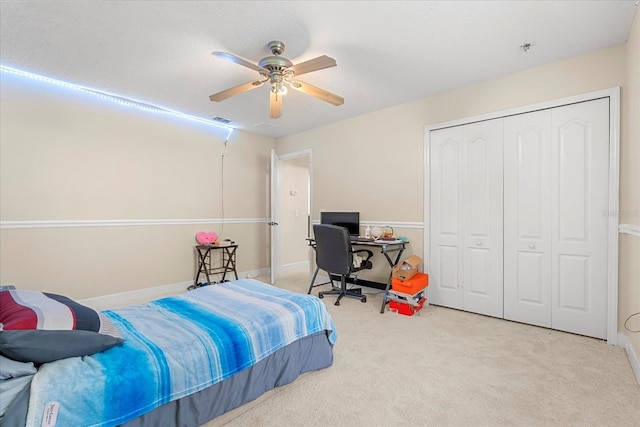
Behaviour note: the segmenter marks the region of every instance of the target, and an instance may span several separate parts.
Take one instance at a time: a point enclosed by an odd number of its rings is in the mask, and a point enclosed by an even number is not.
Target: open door
[[[281,263],[280,259],[281,239],[280,230],[278,226],[280,219],[281,193],[281,160],[278,154],[272,148],[271,153],[271,175],[270,179],[271,191],[271,220],[269,223],[270,227],[271,247],[271,259],[270,274],[271,284],[275,284],[279,276]]]
[[[312,153],[310,149],[293,152],[278,155],[273,149],[271,155],[271,207],[270,231],[271,241],[271,278],[271,283],[274,285],[283,269],[295,268],[299,260],[292,256],[292,251],[297,254],[307,253],[307,260],[302,262],[309,264],[309,275],[312,275],[312,251],[306,240],[310,236],[312,203]],[[297,203],[292,203],[292,196],[297,196],[299,191],[307,193],[298,197],[306,199],[306,206],[302,207]],[[303,231],[299,228],[300,222],[297,218],[304,213],[306,223]],[[301,168],[307,172],[304,179],[300,174]],[[297,191],[290,192],[292,188],[297,188]],[[304,184],[306,180],[306,189]]]

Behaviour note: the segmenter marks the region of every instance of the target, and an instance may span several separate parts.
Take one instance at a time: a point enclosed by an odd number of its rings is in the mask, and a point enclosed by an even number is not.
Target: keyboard
[[[371,242],[375,240],[372,238],[363,237],[359,236],[350,236],[350,240],[353,242]]]

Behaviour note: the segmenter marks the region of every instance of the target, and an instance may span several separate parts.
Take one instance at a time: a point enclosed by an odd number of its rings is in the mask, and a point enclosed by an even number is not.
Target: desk
[[[211,284],[210,275],[222,273],[222,277],[221,282],[225,282],[226,274],[233,272],[237,281],[238,277],[236,267],[236,251],[239,245],[234,244],[226,246],[200,245],[195,247],[198,255],[198,271],[194,280],[193,288],[196,288],[200,286],[198,282],[201,274],[205,275],[208,284]],[[221,255],[222,267],[212,267],[211,258],[211,250],[222,250]]]
[[[370,242],[362,241],[352,241],[351,244],[354,247],[370,247],[379,248],[381,253],[384,255],[389,265],[390,270],[399,262],[403,252],[406,248],[408,241],[383,241],[379,240]],[[352,277],[347,278],[347,282],[352,284],[383,290],[385,291],[380,312],[383,315],[385,306],[388,301],[388,296],[391,285],[392,272],[390,271],[388,279],[386,283],[382,282],[377,282],[364,279],[359,279]],[[315,250],[315,240],[310,238],[308,240],[310,246],[312,246]],[[395,253],[395,257],[393,260],[391,255]],[[336,281],[340,281],[339,277]]]

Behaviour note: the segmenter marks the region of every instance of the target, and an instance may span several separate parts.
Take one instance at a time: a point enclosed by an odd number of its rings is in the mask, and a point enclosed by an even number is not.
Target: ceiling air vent
[[[220,123],[227,124],[231,123],[232,121],[232,120],[217,116],[215,117],[213,117],[212,120]]]

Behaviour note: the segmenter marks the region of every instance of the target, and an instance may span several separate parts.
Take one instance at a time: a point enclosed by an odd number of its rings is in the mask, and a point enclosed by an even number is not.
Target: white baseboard
[[[179,294],[186,291],[188,287],[193,284],[193,281],[182,282],[123,292],[101,296],[78,300],[78,302],[98,310],[103,310],[107,309],[118,308],[135,303],[149,301],[169,295]]]
[[[618,331],[618,345],[624,347],[635,375],[637,383],[640,385],[640,359],[633,346],[631,342],[624,331]]]
[[[258,269],[238,272],[238,279],[243,279],[245,278],[250,279],[254,279],[260,276],[269,276],[270,272],[270,268],[261,268],[263,269]],[[221,272],[216,274],[210,274],[209,276],[212,282],[221,282],[223,275]],[[232,273],[226,273],[225,277],[225,281],[235,280],[235,275]],[[200,278],[200,283],[206,278],[202,274]]]
[[[239,278],[255,279],[259,276],[269,276],[270,274],[270,268],[263,268],[261,269],[251,270],[243,272],[238,273]]]
[[[129,305],[149,301],[170,295],[174,295],[186,292],[188,287],[194,284],[192,279],[188,281],[135,290],[78,300],[78,302],[98,310],[102,310],[120,308]],[[248,278],[254,279],[259,276],[269,275],[269,268],[253,270],[238,273],[239,279]],[[221,279],[222,274],[210,276],[213,282]],[[226,279],[231,280],[235,279],[234,273],[227,273]]]
[[[281,271],[286,271],[302,269],[304,268],[309,269],[309,261],[303,261],[299,262],[282,265],[281,267]]]

